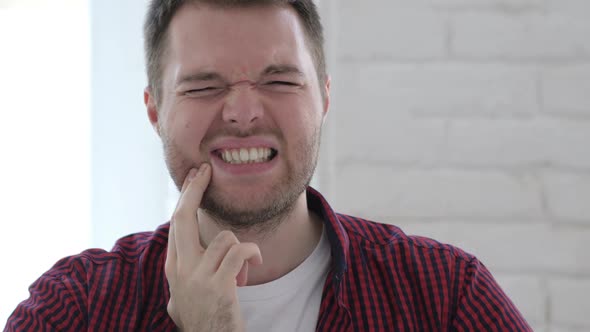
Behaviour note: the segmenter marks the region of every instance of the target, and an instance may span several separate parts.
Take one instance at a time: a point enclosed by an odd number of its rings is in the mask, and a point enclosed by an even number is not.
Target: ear
[[[146,107],[148,117],[150,122],[156,132],[160,137],[160,132],[159,115],[157,107],[157,103],[154,95],[149,86],[144,89],[144,103]]]
[[[327,75],[326,81],[324,87],[323,85],[324,92],[323,111],[323,116],[324,122],[328,113],[330,104],[330,93],[331,77]]]

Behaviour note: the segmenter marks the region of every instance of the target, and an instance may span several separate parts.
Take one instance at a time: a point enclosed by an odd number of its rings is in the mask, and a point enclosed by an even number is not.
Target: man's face
[[[293,9],[278,7],[262,7],[222,9],[205,6],[186,5],[174,16],[168,31],[168,44],[163,61],[161,102],[158,110],[151,95],[146,96],[150,120],[157,129],[163,141],[167,166],[176,185],[180,189],[188,171],[204,162],[212,164],[212,178],[201,206],[214,216],[240,228],[278,217],[287,212],[307,186],[315,168],[319,146],[320,129],[328,106],[328,83],[320,85],[312,58],[305,41],[304,31]],[[321,89],[325,89],[326,100],[322,98]]]

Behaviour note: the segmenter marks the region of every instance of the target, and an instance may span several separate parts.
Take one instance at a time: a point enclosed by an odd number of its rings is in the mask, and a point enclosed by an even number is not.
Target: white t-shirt
[[[238,288],[238,296],[242,315],[246,323],[246,331],[315,331],[318,317],[323,290],[330,264],[331,254],[330,246],[324,229],[318,244],[310,256],[303,261],[298,267],[281,278],[265,284],[241,287]]]

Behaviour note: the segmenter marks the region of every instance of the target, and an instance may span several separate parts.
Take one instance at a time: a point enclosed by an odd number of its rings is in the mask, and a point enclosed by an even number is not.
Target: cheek
[[[273,103],[269,101],[268,109],[273,110],[279,110],[273,114],[279,117],[281,122],[290,126],[310,127],[314,126],[318,119],[321,118],[321,106],[317,103],[315,98],[307,92],[304,92],[300,95],[288,96],[278,102]]]
[[[286,141],[286,143],[290,150],[296,150],[302,147],[309,147],[310,144],[313,144],[322,121],[320,112],[315,112],[312,108],[299,107],[291,109],[284,113],[280,120],[280,127]]]
[[[209,127],[211,120],[206,112],[190,111],[178,111],[175,116],[170,118],[167,129],[169,135],[178,147],[179,147],[186,153],[193,151],[197,152]]]
[[[289,117],[288,121],[290,122],[292,127],[297,127],[297,130],[308,133],[315,131],[317,127],[321,125],[321,112],[316,108],[311,105],[306,104],[301,107],[296,109],[289,113]]]

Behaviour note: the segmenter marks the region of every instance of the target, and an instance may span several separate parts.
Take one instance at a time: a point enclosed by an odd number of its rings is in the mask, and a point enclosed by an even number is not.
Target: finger
[[[176,262],[177,258],[176,247],[174,232],[174,223],[171,223],[169,230],[167,251],[165,265],[165,271],[166,277],[171,288],[175,282],[176,276],[176,266],[177,266]]]
[[[173,286],[176,278],[177,258],[175,236],[174,218],[172,218],[170,223],[168,235],[168,240],[166,257],[165,266],[165,271],[166,277],[170,286]],[[181,192],[182,193],[184,192],[191,178],[193,177],[197,170],[193,168],[190,170],[185,178]]]
[[[182,187],[180,191],[180,197],[185,192],[186,188],[190,182],[190,181],[195,175],[198,170],[199,169],[193,168],[189,170],[189,171],[185,177]],[[180,201],[180,198],[175,207],[175,211],[178,210],[178,206]]]
[[[246,261],[256,265],[262,264],[262,258],[259,247],[253,243],[240,243],[232,246],[223,260],[216,274],[224,283],[235,282],[238,275]]]
[[[175,225],[175,235],[177,255],[177,263],[180,265],[186,263],[192,264],[197,262],[198,258],[204,250],[200,243],[197,216],[197,211],[200,205],[203,194],[210,180],[211,172],[209,164],[202,164],[192,179],[190,179],[183,194],[181,196],[176,210],[173,217]]]
[[[181,190],[181,195],[186,189],[186,188],[190,182],[190,181],[198,170],[199,169],[193,168],[191,169],[190,169],[186,176]]]
[[[245,261],[241,269],[236,278],[236,280],[237,286],[241,287],[247,285],[248,269],[248,261]]]
[[[212,274],[218,270],[220,265],[224,258],[227,254],[232,246],[240,243],[235,234],[228,230],[224,230],[217,234],[217,236],[211,241],[201,259],[200,264],[200,268],[204,271],[208,273]]]

